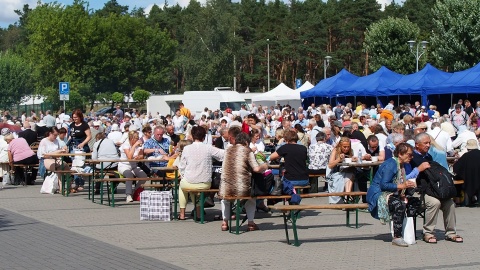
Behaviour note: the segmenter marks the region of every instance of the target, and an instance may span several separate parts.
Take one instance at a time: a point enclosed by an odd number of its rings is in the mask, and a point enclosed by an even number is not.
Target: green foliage
[[[140,103],[143,104],[149,99],[150,95],[150,94],[148,91],[138,88],[133,92],[132,96],[134,100],[135,101]]]
[[[412,55],[407,41],[416,39],[420,31],[418,27],[407,19],[401,19],[389,17],[372,24],[367,30],[365,35],[364,50],[369,54],[369,67],[371,71],[377,71],[381,66],[385,66],[395,72],[406,74],[415,72],[416,64],[415,56]],[[424,65],[425,57],[420,59],[422,60],[420,67]]]
[[[433,10],[434,18],[434,30],[432,36],[431,42],[434,49],[433,55],[437,60],[439,64],[450,70],[462,70],[472,66],[479,62],[480,48],[480,23],[477,16],[480,12],[480,2],[476,0],[445,0],[437,2]]]
[[[123,94],[118,92],[114,92],[111,96],[111,100],[116,103],[122,103],[124,100],[124,96]]]
[[[30,64],[21,56],[8,52],[2,53],[0,51],[0,87],[1,91],[0,100],[0,107],[5,109],[15,104],[18,104],[25,96],[33,94],[33,89],[30,75],[32,70]]]

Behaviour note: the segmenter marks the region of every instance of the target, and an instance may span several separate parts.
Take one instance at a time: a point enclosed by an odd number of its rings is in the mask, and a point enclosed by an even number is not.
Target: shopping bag
[[[51,173],[50,175],[46,176],[41,188],[40,193],[45,194],[54,194],[59,188],[58,181],[58,177],[56,173]]]
[[[416,244],[414,224],[414,220],[413,217],[405,217],[403,223],[403,237],[405,242],[410,245]]]
[[[408,217],[406,215],[403,221],[403,238],[406,243],[410,245],[416,244],[415,230],[414,227],[414,221],[413,217]],[[393,226],[393,221],[390,221],[390,230],[392,237],[394,237]]]
[[[12,183],[12,178],[10,174],[9,173],[5,173],[3,176],[2,181],[2,185],[4,186],[13,184]]]

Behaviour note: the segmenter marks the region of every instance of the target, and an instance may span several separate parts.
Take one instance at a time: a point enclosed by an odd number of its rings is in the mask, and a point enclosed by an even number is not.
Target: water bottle
[[[362,152],[359,148],[358,154],[357,158],[358,156],[358,162],[361,163],[362,163]]]

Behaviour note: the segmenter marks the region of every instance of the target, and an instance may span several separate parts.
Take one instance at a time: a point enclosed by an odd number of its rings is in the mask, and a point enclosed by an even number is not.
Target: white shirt
[[[427,132],[428,134],[432,136],[437,143],[442,147],[445,152],[449,152],[449,151],[453,150],[452,143],[452,141],[449,134],[438,127],[435,127],[435,128]]]
[[[474,132],[467,130],[464,131],[458,134],[457,138],[452,142],[452,146],[455,148],[460,147],[461,152],[466,146],[467,141],[471,139],[472,139],[476,141],[478,146],[478,141]]]
[[[127,140],[120,146],[121,158],[123,160],[127,160],[128,158],[125,152],[125,150],[127,150],[131,148],[130,142],[131,141]],[[137,167],[137,162],[120,162],[119,165],[125,166],[129,166],[133,168]],[[140,151],[140,147],[137,146],[135,150],[132,158],[133,158],[137,157]]]
[[[121,142],[122,137],[122,133],[119,131],[111,131],[108,135],[108,137],[107,138],[111,140],[115,143],[119,142],[120,140]]]
[[[59,143],[55,138],[55,141],[53,142],[47,138],[43,138],[45,139],[42,139],[39,145],[37,153],[37,156],[39,159],[43,158],[44,154],[49,153],[56,151],[60,149]]]
[[[179,134],[183,134],[185,131],[184,127],[185,117],[181,115],[182,116],[178,117],[175,115],[172,119],[172,124],[174,127],[174,133],[178,135]]]
[[[252,142],[251,142],[249,146],[251,148],[256,147],[257,149],[258,150],[254,151],[254,154],[256,154],[260,152],[264,152],[265,150],[265,146],[262,141],[258,140],[257,141],[254,145]]]
[[[310,145],[316,145],[317,143],[316,136],[318,133],[318,132],[322,131],[322,128],[317,126],[315,126],[310,132]]]

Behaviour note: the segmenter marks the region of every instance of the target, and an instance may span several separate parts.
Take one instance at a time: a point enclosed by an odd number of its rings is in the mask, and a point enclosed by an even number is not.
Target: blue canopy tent
[[[428,103],[427,94],[428,96],[427,89],[434,87],[438,87],[444,82],[452,76],[452,73],[443,72],[437,69],[428,63],[423,69],[418,72],[413,74],[405,75],[394,84],[389,86],[379,86],[377,89],[379,96],[390,95],[420,95],[422,99],[422,104],[427,105]]]
[[[355,97],[360,96],[379,96],[377,89],[380,87],[387,87],[395,83],[401,79],[403,75],[394,72],[390,70],[387,67],[383,66],[374,73],[363,77],[358,78],[356,81],[345,90],[346,94],[350,95]],[[379,103],[378,99],[376,103]],[[355,99],[355,104],[356,102],[356,97]]]
[[[328,98],[336,97],[340,95],[345,96],[342,92],[344,90],[357,80],[359,77],[350,73],[350,72],[343,68],[339,73],[334,76],[330,77],[321,81],[315,86],[311,89],[306,91],[300,92],[300,95],[303,100],[304,106],[311,103],[315,103],[315,98],[321,97]]]
[[[461,71],[455,72],[450,76],[450,78],[438,85],[430,87],[426,87],[427,94],[452,94],[456,93],[467,94],[476,94],[480,92],[480,64],[478,64],[473,67],[469,69]]]

